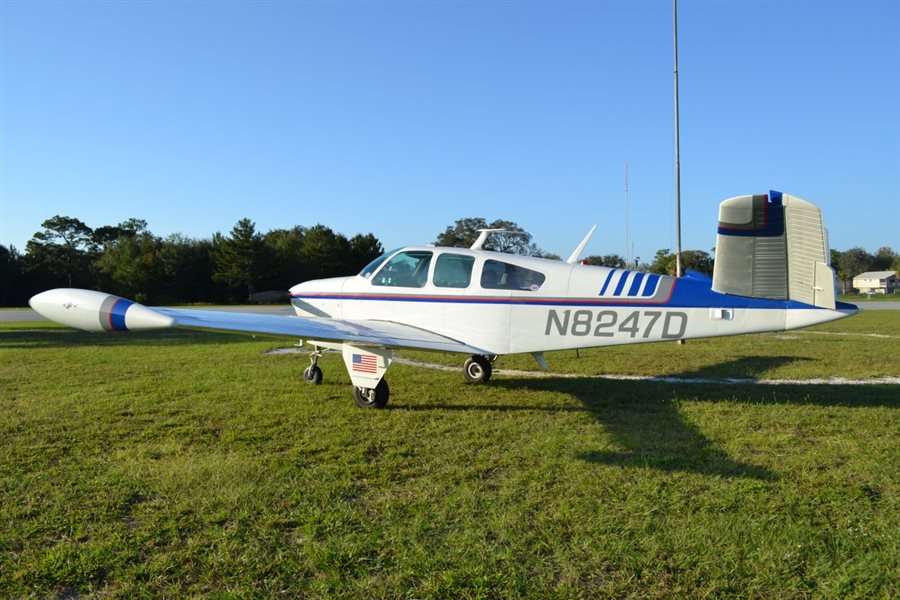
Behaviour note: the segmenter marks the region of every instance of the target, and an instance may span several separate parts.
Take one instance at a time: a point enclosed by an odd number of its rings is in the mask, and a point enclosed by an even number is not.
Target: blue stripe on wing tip
[[[135,303],[131,301],[119,298],[111,307],[109,317],[109,323],[113,330],[120,331],[126,331],[127,329],[125,318],[126,313],[129,307]]]

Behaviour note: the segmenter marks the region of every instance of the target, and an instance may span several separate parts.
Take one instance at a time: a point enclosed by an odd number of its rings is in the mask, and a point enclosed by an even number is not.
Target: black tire
[[[303,375],[304,382],[308,384],[317,385],[321,384],[323,380],[323,373],[321,369],[316,365],[312,365],[304,370]]]
[[[354,386],[353,391],[354,400],[358,407],[363,408],[383,408],[387,405],[389,397],[389,388],[385,379],[381,379],[374,389]]]
[[[491,363],[486,357],[479,355],[474,355],[465,361],[464,366],[464,374],[468,382],[477,383],[481,383],[489,381],[492,375],[492,367]]]

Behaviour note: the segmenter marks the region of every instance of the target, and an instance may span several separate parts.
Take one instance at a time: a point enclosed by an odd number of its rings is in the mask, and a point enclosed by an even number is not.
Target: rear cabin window
[[[502,289],[526,291],[538,291],[545,280],[545,275],[536,271],[515,265],[494,260],[487,260],[484,264],[481,279],[481,286],[486,289]]]
[[[426,283],[432,256],[432,251],[406,251],[395,255],[377,272],[372,280],[373,285],[384,286],[422,288]]]
[[[438,256],[435,265],[433,281],[436,287],[455,288],[467,288],[470,284],[472,271],[474,263],[474,257],[462,255],[445,253]]]

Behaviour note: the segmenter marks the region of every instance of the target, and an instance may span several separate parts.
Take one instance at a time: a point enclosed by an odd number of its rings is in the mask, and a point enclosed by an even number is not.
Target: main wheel
[[[323,380],[323,373],[320,367],[316,365],[312,365],[306,368],[303,373],[303,378],[306,383],[316,385],[321,384]]]
[[[386,380],[382,378],[375,388],[365,388],[354,386],[353,393],[354,399],[357,405],[362,408],[383,408],[387,405],[389,397],[389,388]]]
[[[491,363],[485,356],[477,355],[473,355],[464,362],[464,375],[469,382],[477,383],[486,382],[491,379],[492,371],[492,367]]]

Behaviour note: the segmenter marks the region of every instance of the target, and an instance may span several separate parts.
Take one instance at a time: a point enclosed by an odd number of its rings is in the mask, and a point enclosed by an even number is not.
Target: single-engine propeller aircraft
[[[255,314],[144,306],[103,292],[75,289],[53,289],[30,298],[31,307],[50,320],[88,331],[144,330],[177,327],[299,338],[312,346],[311,363],[302,376],[307,383],[321,384],[323,374],[317,363],[326,350],[340,352],[352,382],[354,399],[360,407],[385,407],[390,392],[384,376],[396,347],[468,354],[463,373],[470,382],[490,380],[493,361],[502,354],[531,353],[543,369],[549,368],[542,354],[548,351],[796,329],[849,316],[859,311],[855,305],[835,301],[835,281],[820,210],[812,203],[778,192],[727,199],[720,206],[713,278],[691,271],[683,278],[578,263],[593,229],[565,262],[486,251],[481,247],[491,231],[484,231],[470,249],[427,246],[407,247],[388,252],[368,265],[358,275],[302,282],[289,290],[296,315]]]

